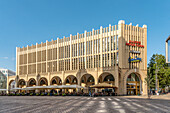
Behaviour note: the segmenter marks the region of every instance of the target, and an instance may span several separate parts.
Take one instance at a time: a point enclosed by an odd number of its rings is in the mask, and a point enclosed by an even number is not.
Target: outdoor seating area
[[[106,93],[92,93],[91,95],[88,93],[80,93],[82,92],[78,93],[77,92],[73,92],[69,93],[71,92],[65,93],[60,92],[58,93],[49,93],[45,92],[39,93],[27,93],[21,92],[23,93],[14,92],[12,92],[8,94],[6,93],[0,93],[0,96],[89,96],[93,97],[104,96],[117,96],[117,94],[115,93],[110,93],[112,94]]]
[[[104,83],[97,85],[93,85],[87,88],[88,87],[84,87],[77,85],[58,85],[42,86],[36,86],[21,88],[15,88],[7,90],[8,89],[0,89],[0,96],[89,96],[93,97],[102,96],[117,96],[117,93],[113,92],[109,89],[107,88],[114,88],[115,86],[105,83]],[[98,93],[97,94],[94,90],[95,88],[98,89]],[[84,89],[88,90],[88,93],[83,92]],[[73,89],[71,92],[68,90]],[[8,94],[6,93],[8,90]]]

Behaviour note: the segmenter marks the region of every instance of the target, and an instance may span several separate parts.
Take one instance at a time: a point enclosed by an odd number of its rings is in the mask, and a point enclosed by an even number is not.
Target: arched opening
[[[30,78],[32,79],[29,79],[28,83],[28,87],[35,86],[36,86],[36,80],[34,78]]]
[[[75,76],[71,75],[67,76],[65,80],[65,84],[68,85],[79,84],[77,82],[77,78]]]
[[[140,89],[141,91],[140,86],[140,77],[136,74],[135,73],[131,73],[127,78],[127,85],[126,83],[127,87],[126,85],[127,91],[127,95],[139,95],[140,93]]]
[[[9,83],[9,89],[11,89],[15,88],[15,80],[11,80]]]
[[[65,81],[65,85],[74,85],[78,84],[77,79],[74,75],[70,75],[66,77]],[[76,89],[65,89],[65,92],[76,92]]]
[[[54,76],[51,80],[50,84],[53,85],[62,85],[62,81],[60,77],[58,76]],[[62,92],[62,89],[51,89],[50,93],[56,93],[59,92],[57,93]]]
[[[86,74],[82,76],[81,79],[81,86],[86,87],[87,87],[87,89],[83,89],[82,92],[87,93],[89,93],[90,90],[91,93],[95,91],[95,90],[90,88],[90,86],[94,85],[95,84],[95,80],[93,76],[90,74]]]
[[[28,82],[28,87],[36,86],[36,80],[34,78],[30,78]],[[35,93],[35,90],[30,90],[26,92],[32,93]]]
[[[22,88],[26,87],[26,83],[24,79],[20,79],[18,82],[17,87]]]
[[[100,84],[104,83],[108,85],[109,84],[113,86],[109,87],[103,86],[103,88],[98,89],[99,94],[100,92],[105,94],[108,95],[117,95],[117,87],[115,85],[115,79],[113,75],[110,73],[107,72],[103,73],[100,75],[98,80],[99,84]]]
[[[48,82],[46,78],[44,77],[40,78],[40,79],[38,83],[39,86],[48,86]],[[44,89],[40,89],[40,94],[43,93],[47,92],[48,91]]]
[[[82,76],[81,79],[81,86],[88,87],[95,84],[95,80],[93,76],[89,74],[86,74]]]
[[[113,75],[109,73],[104,73],[100,75],[99,79],[99,83],[103,83],[104,82],[110,84],[115,85],[115,79]]]
[[[52,78],[50,84],[53,85],[62,85],[62,82],[60,77],[56,76]]]
[[[53,81],[52,79],[52,85],[58,84],[56,83],[58,82],[54,79]]]
[[[38,85],[41,86],[48,86],[48,82],[46,78],[42,77],[44,78],[40,78]]]

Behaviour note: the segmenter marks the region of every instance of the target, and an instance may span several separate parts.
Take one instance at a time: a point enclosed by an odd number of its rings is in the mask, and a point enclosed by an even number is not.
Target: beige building
[[[146,94],[146,85],[144,81],[147,73],[147,26],[139,27],[138,25],[134,26],[130,23],[129,25],[125,24],[125,20],[120,20],[117,25],[110,25],[104,29],[102,26],[97,30],[92,29],[92,31],[88,32],[86,31],[82,34],[72,35],[71,33],[69,37],[58,38],[55,40],[43,42],[39,44],[34,45],[20,48],[16,47],[16,77],[12,76],[8,78],[8,88],[12,80],[16,82],[17,87],[25,87],[37,85],[37,86],[48,85],[64,85],[75,84],[87,87],[92,85],[99,84],[105,82],[111,84],[115,86],[114,91],[119,95],[129,95]],[[96,93],[101,90],[95,89]]]

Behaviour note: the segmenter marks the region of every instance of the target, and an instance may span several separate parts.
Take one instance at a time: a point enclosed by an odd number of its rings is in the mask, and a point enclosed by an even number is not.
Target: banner
[[[140,62],[141,60],[142,59],[136,56],[135,58],[129,57],[128,61],[130,62],[128,63],[136,62]]]

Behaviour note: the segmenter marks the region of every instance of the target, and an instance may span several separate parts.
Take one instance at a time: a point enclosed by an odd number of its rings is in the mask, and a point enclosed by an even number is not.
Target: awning
[[[31,86],[33,87],[28,87],[21,89],[24,90],[29,90],[42,89],[49,89],[49,87],[47,86]]]
[[[23,88],[22,90],[29,90],[42,89],[68,89],[81,88],[85,89],[86,88],[78,85],[51,85],[49,86],[35,86]]]
[[[83,87],[78,85],[59,85],[58,88],[61,89],[70,89],[81,88],[85,89],[87,87]]]
[[[10,89],[10,91],[22,90],[22,88],[19,88],[18,87]]]
[[[7,89],[0,89],[0,93],[2,91],[7,91]]]
[[[105,83],[100,83],[95,85],[89,86],[92,88],[118,88],[116,86],[111,84]]]

